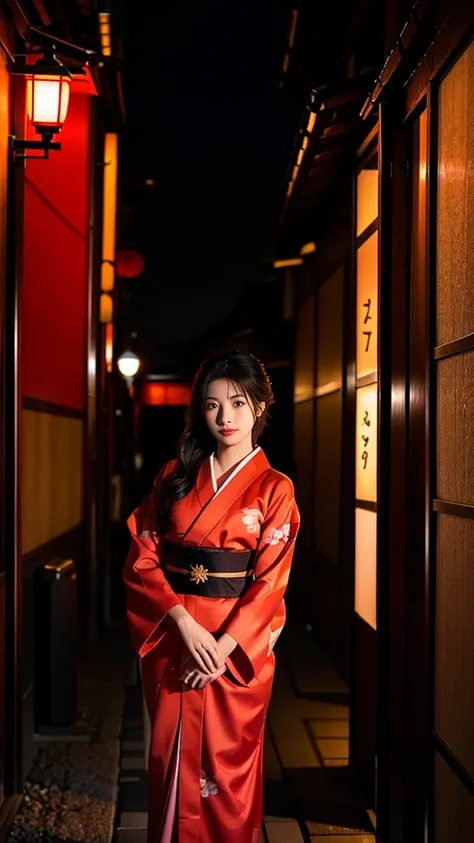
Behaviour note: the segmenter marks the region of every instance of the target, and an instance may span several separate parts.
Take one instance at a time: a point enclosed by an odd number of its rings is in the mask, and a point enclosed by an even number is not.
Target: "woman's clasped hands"
[[[180,670],[180,680],[190,689],[201,689],[217,679],[226,671],[225,661],[237,644],[229,635],[223,634],[217,642],[213,635],[203,627],[189,615],[180,617],[178,624],[185,647]]]

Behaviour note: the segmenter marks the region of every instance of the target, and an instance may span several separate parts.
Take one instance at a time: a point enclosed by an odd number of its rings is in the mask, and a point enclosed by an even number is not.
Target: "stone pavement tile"
[[[148,812],[121,812],[118,825],[119,828],[146,828],[148,820]]]
[[[312,840],[315,835],[318,842],[321,835],[352,835],[351,840],[358,840],[358,834],[365,842],[365,837],[371,842],[374,838],[372,832],[371,824],[367,817],[362,810],[353,816],[354,822],[351,822],[349,817],[345,811],[339,811],[335,810],[332,821],[327,821],[329,817],[330,812],[326,812],[326,816],[323,820],[324,811],[321,812],[321,821],[312,820],[306,821],[307,830]]]
[[[264,742],[263,761],[263,774],[265,779],[274,780],[272,779],[281,780],[283,776],[281,767],[273,742],[271,735],[268,730],[266,730]]]
[[[299,693],[338,693],[346,694],[348,689],[346,684],[336,669],[331,659],[322,648],[318,646],[313,635],[300,628],[288,628],[285,638],[282,643],[282,652],[293,683]]]
[[[130,781],[120,783],[119,794],[119,805],[121,811],[132,812],[146,812],[148,809],[148,776],[146,770],[133,771],[133,776],[121,776],[121,778],[130,778]]]
[[[136,727],[131,727],[123,725],[121,736],[121,741],[143,741],[143,728],[141,725]]]
[[[371,834],[362,834],[364,835],[355,834],[341,835],[337,833],[333,835],[332,833],[314,836],[310,837],[311,843],[375,843],[375,836]]]
[[[273,707],[268,714],[268,721],[278,754],[284,767],[309,767],[316,766],[320,763],[312,746],[304,720],[292,712],[290,707],[281,708]]]
[[[265,831],[268,839],[268,843],[304,843],[304,841],[298,824],[294,820],[289,822],[271,822],[265,823]]]
[[[311,839],[312,843],[320,843],[321,840],[331,840],[331,843],[335,843],[340,835],[345,843],[347,837],[353,843],[360,843],[360,841],[371,843],[375,840],[374,835],[369,831],[362,828],[356,828],[332,824],[312,822],[306,822],[307,829]]]
[[[276,737],[276,744],[285,769],[299,768],[303,767],[308,768],[312,768],[320,764],[320,763],[306,734],[293,737]]]
[[[144,746],[144,740],[123,740],[121,744],[122,751],[134,751],[143,752]],[[332,735],[328,734],[323,736],[327,737],[331,737]]]
[[[138,829],[132,828],[134,829],[118,829],[116,833],[116,843],[146,843],[147,835],[147,828],[142,828]]]
[[[143,756],[139,756],[127,757],[122,756],[120,759],[120,766],[122,770],[140,770],[145,769],[145,762]]]
[[[324,759],[329,758],[348,758],[349,750],[349,744],[348,739],[340,738],[342,739],[319,738],[316,742],[320,753]]]
[[[263,789],[263,810],[265,815],[272,815],[275,819],[288,818],[294,817],[294,803],[291,798],[287,785],[284,781],[272,780],[264,780]]]
[[[348,758],[344,758],[340,759],[336,758],[325,758],[323,765],[325,767],[348,767],[349,763]]]
[[[338,720],[349,720],[349,706],[345,704],[328,702],[321,700],[314,700],[313,703],[312,718],[327,720],[335,719]]]
[[[310,718],[308,721],[308,725],[315,738],[349,738],[349,720],[323,720]]]
[[[281,816],[277,816],[264,814],[263,819],[264,823],[273,822],[294,822],[294,818],[290,816],[289,817]]]

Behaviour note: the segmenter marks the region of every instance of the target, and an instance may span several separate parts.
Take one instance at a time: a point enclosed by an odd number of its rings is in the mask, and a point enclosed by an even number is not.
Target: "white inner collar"
[[[244,468],[257,453],[262,449],[258,446],[252,451],[241,461],[237,465],[221,486],[218,489],[215,473],[214,460],[215,456],[215,452],[212,453],[210,457],[210,467],[213,490],[215,495],[219,494],[232,480],[237,475],[240,470]]]

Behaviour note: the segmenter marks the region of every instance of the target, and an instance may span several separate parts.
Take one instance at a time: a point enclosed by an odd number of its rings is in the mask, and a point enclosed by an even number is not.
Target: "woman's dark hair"
[[[210,383],[218,379],[225,379],[229,381],[247,396],[254,412],[255,422],[252,432],[252,442],[255,446],[267,423],[268,411],[274,400],[270,380],[263,365],[253,354],[236,351],[215,356],[202,363],[194,379],[191,397],[187,412],[185,429],[178,443],[178,465],[157,487],[156,495],[157,529],[159,534],[164,536],[169,526],[171,509],[174,502],[186,496],[190,491],[195,483],[199,469],[204,461],[215,449],[215,440],[208,428],[204,415],[207,390]],[[263,412],[257,417],[257,411],[261,403],[265,404]]]

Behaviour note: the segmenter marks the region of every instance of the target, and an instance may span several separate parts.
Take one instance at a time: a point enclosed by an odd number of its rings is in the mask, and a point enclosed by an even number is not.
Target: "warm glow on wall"
[[[357,389],[356,434],[356,499],[373,502],[377,501],[377,398],[378,392],[376,383]]]
[[[377,514],[357,507],[355,513],[355,611],[362,619],[374,629],[376,629],[376,595],[377,573],[376,566],[377,554],[376,550],[377,540]]]
[[[116,223],[117,181],[118,157],[118,137],[116,133],[106,133],[104,143],[103,210],[102,247],[101,290],[106,291],[112,291],[114,284],[114,274]]]
[[[308,134],[311,134],[314,128],[316,121],[316,113],[312,112],[311,112],[309,116],[309,117],[307,125],[307,130]]]
[[[315,242],[311,241],[311,242],[306,243],[301,247],[300,252],[299,251],[300,256],[305,256],[311,254],[315,252],[317,247]]]
[[[357,378],[363,377],[376,371],[378,366],[378,232],[375,232],[357,251]]]
[[[273,268],[277,269],[290,267],[302,265],[303,261],[301,257],[294,257],[296,258],[281,259],[273,261]]]
[[[113,321],[113,300],[110,294],[106,293],[102,293],[100,296],[100,321],[103,325],[109,323]]]
[[[141,401],[142,406],[187,406],[189,402],[191,394],[191,389],[189,385],[180,383],[170,382],[147,382],[142,386]]]
[[[364,169],[358,174],[357,181],[357,237],[378,217],[378,169]]]
[[[110,292],[113,290],[115,283],[115,269],[114,264],[110,261],[104,261],[101,266],[101,290],[104,292]]]
[[[112,321],[106,324],[105,335],[105,355],[106,367],[108,372],[112,372],[113,366],[113,334],[114,330]]]
[[[99,22],[99,28],[101,52],[105,57],[110,57],[112,52],[111,45],[111,37],[110,14],[107,12],[99,12],[98,18]]]

